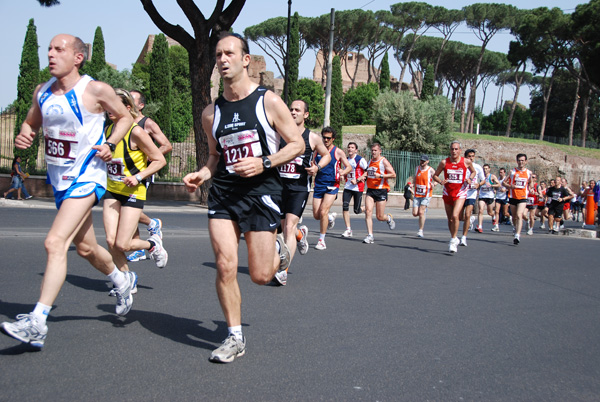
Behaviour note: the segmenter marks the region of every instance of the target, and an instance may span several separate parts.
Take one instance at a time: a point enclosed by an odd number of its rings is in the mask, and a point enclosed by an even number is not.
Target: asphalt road
[[[397,227],[391,232],[384,223],[375,223],[375,245],[361,244],[365,231],[362,218],[353,218],[354,239],[342,239],[343,224],[341,218],[327,237],[327,251],[317,251],[312,247],[306,256],[295,255],[287,287],[257,286],[248,279],[246,245],[241,241],[239,280],[242,292],[244,333],[247,338],[247,355],[226,366],[210,363],[208,357],[226,335],[226,325],[214,290],[215,266],[208,236],[206,210],[185,204],[165,203],[147,207],[150,213],[164,221],[164,244],[169,253],[169,266],[159,271],[150,260],[131,264],[141,280],[132,311],[122,319],[114,314],[115,298],[108,298],[108,281],[70,249],[67,280],[48,319],[49,333],[44,349],[39,352],[6,336],[0,336],[0,401],[57,400],[101,401],[106,400],[390,401],[465,400],[504,401],[600,401],[600,276],[597,240],[538,234],[523,236],[520,246],[513,246],[509,226],[502,226],[500,234],[489,232],[469,235],[469,246],[452,255],[447,253],[448,232],[442,210],[430,211],[424,239],[416,239],[417,220],[396,209]],[[56,211],[43,199],[29,208],[15,207],[17,202],[0,204],[0,322],[30,311],[37,300],[45,262],[43,240]],[[314,247],[319,226],[308,210],[304,217]],[[97,238],[104,243],[100,208],[94,214]]]

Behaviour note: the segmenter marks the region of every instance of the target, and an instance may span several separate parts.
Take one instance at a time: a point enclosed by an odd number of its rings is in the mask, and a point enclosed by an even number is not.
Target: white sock
[[[391,222],[392,218],[393,217],[389,214],[386,216],[388,217],[387,220],[388,223]]]
[[[320,232],[320,236],[319,239],[323,241],[324,241],[326,234],[321,234]]]
[[[118,269],[115,265],[115,267],[112,273],[108,275],[108,276],[116,287],[120,289],[124,287],[128,284],[128,280],[124,273],[118,270]]]
[[[347,227],[347,230],[350,231],[351,231],[351,227]]]
[[[41,325],[45,325],[48,316],[50,311],[52,308],[52,306],[48,306],[38,302],[35,307],[32,313],[37,319],[38,321]]]
[[[243,340],[242,327],[241,325],[237,325],[239,326],[228,327],[228,331],[230,335],[233,335],[237,338],[235,339]]]

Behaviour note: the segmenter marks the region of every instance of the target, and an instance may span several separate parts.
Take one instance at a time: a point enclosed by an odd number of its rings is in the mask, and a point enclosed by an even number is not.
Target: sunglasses
[[[322,136],[323,140],[332,140],[333,137],[329,136],[330,137],[324,136]]]

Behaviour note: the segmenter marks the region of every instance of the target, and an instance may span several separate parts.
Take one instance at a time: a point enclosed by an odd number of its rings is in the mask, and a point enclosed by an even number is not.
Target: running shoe
[[[315,247],[316,250],[324,250],[326,249],[326,245],[324,240],[320,239],[319,240]]]
[[[424,237],[423,230],[419,230],[417,233],[417,237],[422,238]]]
[[[513,243],[516,245],[518,245],[520,242],[520,238],[519,234],[515,234],[514,237]]]
[[[287,283],[287,271],[283,270],[275,273],[273,280],[276,283],[282,286],[285,286]]]
[[[457,238],[451,238],[449,242],[449,252],[452,253],[456,253],[458,250],[457,246],[459,241]]]
[[[465,247],[469,246],[467,244],[467,238],[466,236],[462,236],[460,240],[460,246],[465,246]]]
[[[533,235],[533,229],[531,228],[530,227],[526,233],[528,235]]]
[[[372,244],[374,243],[374,239],[373,235],[369,234],[370,235],[367,235],[363,241],[363,243],[368,244]]]
[[[244,355],[246,350],[246,341],[245,336],[241,341],[232,334],[231,334],[223,341],[221,346],[213,351],[209,359],[211,362],[222,363],[227,363],[232,362],[235,358],[240,357]]]
[[[564,224],[561,224],[559,228],[560,230],[564,230],[565,228]]]
[[[496,232],[500,231],[499,230],[499,225],[497,224],[493,226],[491,230],[491,231]]]
[[[393,230],[395,228],[395,224],[396,225],[394,220],[392,214],[388,214],[388,218],[387,223],[389,227],[390,230]]]
[[[483,230],[481,226],[478,226],[475,230],[475,232],[479,233],[483,233]]]
[[[288,268],[290,264],[290,253],[289,249],[286,244],[282,233],[278,233],[276,239],[276,241],[279,246],[279,252],[278,250],[280,262],[278,271],[284,270]]]
[[[151,235],[157,235],[161,240],[162,238],[162,221],[159,219],[151,219],[151,221],[147,229]]]
[[[159,268],[163,268],[167,265],[168,259],[168,255],[167,251],[163,247],[162,239],[157,235],[153,235],[147,240],[151,240],[156,244],[153,248],[149,250],[150,258],[154,260],[157,267]]]
[[[540,229],[545,229],[546,228],[545,224],[541,224],[540,227]]]
[[[121,289],[117,289],[116,292],[117,301],[116,304],[116,314],[122,316],[126,315],[130,310],[132,306],[133,302],[133,297],[131,291],[136,287],[137,283],[137,273],[129,271],[125,273],[128,279],[128,283]]]
[[[29,314],[20,314],[16,316],[17,322],[3,322],[0,326],[0,330],[6,334],[24,343],[28,343],[32,346],[38,348],[43,348],[48,329],[46,325],[41,326],[36,317],[31,313]]]
[[[471,216],[470,219],[470,225],[468,230],[471,231],[473,230],[474,224],[475,218],[476,220],[475,216]]]
[[[131,262],[136,262],[144,260],[148,259],[147,258],[145,251],[146,250],[138,250],[128,255],[127,260]]]
[[[28,200],[34,197],[30,195],[26,197],[25,196],[25,200]]]
[[[109,292],[109,297],[116,297],[117,293],[117,288],[113,283],[113,287]],[[138,290],[137,285],[137,275],[136,278],[135,284],[132,290],[131,289],[131,294],[137,294]]]
[[[341,237],[345,238],[349,238],[353,237],[353,233],[351,229],[346,229],[341,236]]]
[[[301,255],[305,255],[308,251],[309,247],[309,244],[307,238],[308,234],[308,230],[307,226],[303,225],[298,228],[302,235],[302,237],[299,241],[297,246],[298,250]]]
[[[337,216],[337,213],[335,212],[328,214],[328,221],[329,221],[328,225],[328,229],[333,229],[335,225],[335,220]]]

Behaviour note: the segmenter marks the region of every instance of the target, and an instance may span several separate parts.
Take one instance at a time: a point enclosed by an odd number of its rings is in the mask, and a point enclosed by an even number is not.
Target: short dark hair
[[[309,113],[309,106],[307,102],[301,99],[297,99],[292,102],[302,102],[304,107],[304,111],[305,113]]]
[[[335,139],[336,138],[336,134],[335,130],[331,127],[329,126],[325,126],[321,131],[321,133],[322,135],[326,133],[331,133],[333,138]]]
[[[491,167],[488,163],[486,163],[482,166],[485,167],[487,166],[488,168],[492,168]]]
[[[517,154],[516,158],[517,162],[519,158],[524,157],[526,161],[527,159],[527,155],[523,153],[518,153],[520,154]]]
[[[378,142],[374,142],[371,144],[371,148],[373,147],[377,147],[381,150],[383,149],[380,143]]]
[[[471,153],[476,154],[476,151],[473,149],[467,149],[464,153],[464,157],[466,157]]]
[[[358,148],[358,147],[356,143],[354,142],[349,142],[347,145],[347,146],[354,145],[357,150]]]
[[[242,36],[239,34],[227,31],[223,31],[219,33],[218,40],[219,41],[225,38],[230,37],[234,37],[240,40],[242,44],[242,55],[250,54],[249,47],[247,40]]]
[[[130,94],[137,93],[139,96],[140,103],[144,104],[144,105],[146,104],[146,100],[145,95],[140,91],[135,89],[130,91],[129,90]]]

